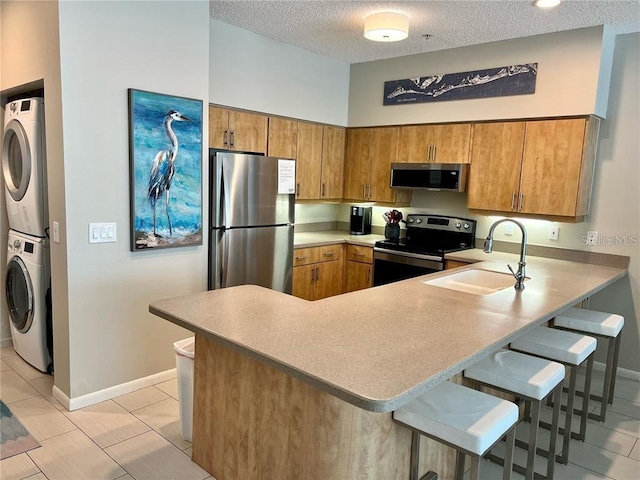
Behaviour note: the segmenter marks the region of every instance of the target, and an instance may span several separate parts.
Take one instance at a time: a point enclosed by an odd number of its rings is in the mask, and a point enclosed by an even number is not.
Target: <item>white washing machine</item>
[[[33,237],[10,230],[8,237],[7,258],[7,272],[5,282],[6,300],[10,315],[12,340],[15,351],[26,361],[41,371],[51,373],[53,368],[52,361],[52,338],[50,306],[50,285],[49,246],[48,239]]]
[[[46,238],[48,223],[47,190],[45,156],[44,103],[43,98],[31,98],[9,102],[5,107],[2,155],[2,169],[4,175],[8,217],[11,229],[29,235]]]

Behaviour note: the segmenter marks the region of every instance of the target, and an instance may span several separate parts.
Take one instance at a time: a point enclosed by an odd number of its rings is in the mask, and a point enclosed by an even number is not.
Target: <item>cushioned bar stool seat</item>
[[[550,394],[555,391],[559,398],[561,394],[563,381],[565,377],[565,367],[559,363],[513,351],[501,350],[494,353],[465,370],[464,376],[485,385],[516,396],[528,402],[531,407],[531,425],[528,443],[515,441],[517,445],[528,449],[527,467],[513,464],[513,470],[525,475],[526,480],[537,478],[553,480],[560,402],[556,402],[553,413],[551,427],[551,434],[548,451],[539,451],[548,458],[546,476],[540,475],[534,472],[534,465],[537,448],[538,427],[542,402]],[[499,463],[502,459],[493,455],[488,457]]]
[[[588,413],[589,418],[604,422],[606,417],[607,403],[611,404],[613,400],[617,367],[621,337],[620,333],[624,325],[624,318],[620,315],[594,311],[585,309],[570,308],[559,315],[553,320],[554,327],[587,333],[608,342],[607,357],[605,368],[605,374],[602,397],[591,393],[590,398],[600,402],[600,414]],[[585,392],[577,392],[579,396]]]
[[[584,441],[586,434],[588,399],[590,390],[591,376],[593,365],[593,355],[598,341],[591,337],[571,332],[545,327],[540,327],[511,343],[511,349],[541,357],[558,362],[570,367],[570,380],[564,429],[559,430],[564,434],[562,455],[556,458],[565,465],[568,461],[570,438],[574,438]],[[585,395],[580,413],[580,430],[579,435],[571,431],[572,418],[574,410],[573,406],[575,398],[577,373],[577,367],[587,361],[587,373],[584,386]],[[540,425],[546,428],[552,428],[549,424],[540,421]],[[561,402],[561,396],[557,395],[557,403]]]
[[[392,413],[394,420],[412,430],[412,438],[410,480],[418,480],[419,449],[420,435],[424,435],[456,449],[456,479],[463,479],[465,455],[470,455],[472,459],[471,480],[479,480],[479,458],[483,455],[506,434],[507,438],[507,450],[503,476],[504,480],[510,479],[513,460],[513,452],[515,436],[515,425],[518,419],[518,407],[511,402],[450,382],[444,382]],[[429,472],[424,478],[433,478],[433,472]]]

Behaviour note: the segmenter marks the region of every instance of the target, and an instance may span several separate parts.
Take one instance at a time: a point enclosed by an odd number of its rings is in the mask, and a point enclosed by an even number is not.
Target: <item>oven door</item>
[[[423,275],[440,271],[444,269],[444,264],[441,257],[435,256],[423,255],[379,248],[374,248],[374,267],[373,280],[374,286],[382,285]]]

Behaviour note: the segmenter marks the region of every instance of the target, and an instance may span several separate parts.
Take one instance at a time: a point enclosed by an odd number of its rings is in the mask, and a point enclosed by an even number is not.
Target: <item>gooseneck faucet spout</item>
[[[496,226],[507,221],[514,223],[520,228],[522,235],[522,239],[519,264],[517,272],[514,272],[513,268],[509,265],[507,265],[516,280],[514,288],[521,290],[525,288],[524,283],[526,275],[525,268],[526,264],[525,261],[527,238],[527,233],[523,224],[516,220],[506,218],[497,221],[491,226],[487,237],[484,244],[484,252],[491,253],[493,248],[493,236]]]

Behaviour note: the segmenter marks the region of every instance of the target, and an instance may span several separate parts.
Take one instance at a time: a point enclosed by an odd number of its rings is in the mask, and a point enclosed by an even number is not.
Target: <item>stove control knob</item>
[[[465,223],[464,225],[464,229],[469,229],[470,227],[468,223]]]
[[[459,229],[462,227],[461,223],[457,222],[455,225],[456,228]]]
[[[15,241],[14,239],[13,246],[14,250],[19,250],[21,245],[21,244],[20,240],[16,239]]]
[[[414,218],[409,218],[408,221],[408,223],[414,223]]]
[[[416,220],[417,225],[418,224],[422,223],[422,219],[418,218]]]

